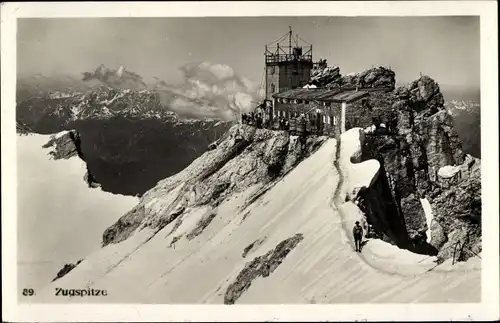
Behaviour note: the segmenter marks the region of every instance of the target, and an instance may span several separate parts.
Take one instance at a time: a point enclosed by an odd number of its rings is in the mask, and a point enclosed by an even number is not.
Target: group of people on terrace
[[[324,134],[324,124],[321,120],[321,118],[314,114],[309,118],[302,113],[300,114],[296,112],[290,114],[290,118],[286,118],[283,116],[278,116],[271,122],[270,118],[263,119],[262,113],[251,112],[249,113],[243,113],[241,117],[242,123],[253,126],[257,128],[263,128],[275,130],[283,130],[288,132],[293,135],[305,136],[311,134],[321,135]]]

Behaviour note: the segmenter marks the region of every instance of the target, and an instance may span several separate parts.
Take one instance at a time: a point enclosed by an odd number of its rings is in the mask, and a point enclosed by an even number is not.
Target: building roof
[[[298,88],[290,90],[279,93],[273,95],[274,98],[293,99],[306,100],[310,101],[314,100],[319,101],[334,102],[339,103],[344,102],[348,103],[356,101],[365,97],[369,96],[369,93],[374,91],[374,89],[364,89],[356,91],[355,89],[349,88],[335,88],[331,89],[319,88]],[[378,89],[378,91],[384,91],[387,89]]]

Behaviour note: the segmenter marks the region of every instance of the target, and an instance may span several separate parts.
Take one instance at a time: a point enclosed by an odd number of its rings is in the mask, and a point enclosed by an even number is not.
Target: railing
[[[291,54],[280,54],[278,55],[266,55],[266,63],[275,63],[291,61],[307,61],[312,63],[312,55],[301,55],[299,56]]]
[[[458,242],[455,244],[453,255],[452,265],[454,265],[456,261],[458,261],[457,262],[461,260],[462,253],[463,249],[463,245],[458,258],[456,254],[457,252],[457,251],[461,244],[460,241],[456,241]]]
[[[371,136],[375,137],[380,136],[395,136],[399,133],[395,130],[389,130],[385,131],[375,130],[376,131],[372,132],[365,133],[365,136]]]
[[[452,265],[456,264],[454,263],[464,261],[464,251],[470,252],[471,253],[475,256],[479,257],[481,260],[481,257],[476,253],[468,248],[467,245],[469,242],[469,233],[468,233],[463,243],[460,240],[455,244],[454,249]],[[457,253],[458,250],[458,255]]]
[[[453,250],[452,265],[453,265],[458,262],[461,262],[465,260],[464,255],[464,251],[469,252],[475,256],[476,256],[481,259],[482,259],[479,255],[468,248],[467,245],[469,242],[469,233],[468,233],[463,243],[461,240],[457,241],[454,245],[450,245],[440,251],[443,251],[449,248],[453,247],[454,251]],[[428,272],[433,270],[441,264],[442,263],[437,263],[436,265],[426,271]],[[429,258],[433,256],[431,255],[419,261],[418,263],[420,263]]]
[[[255,120],[249,119],[241,123],[260,128],[277,131],[287,131],[291,135],[307,136],[308,135],[320,135],[332,137],[336,136],[336,126],[328,123],[321,122],[318,128],[316,121],[309,121],[304,124],[300,125],[296,118],[291,118],[289,119],[285,118],[282,120],[288,121],[288,127],[287,127],[280,123],[280,119],[274,118],[270,124],[268,120],[263,120],[259,123]]]

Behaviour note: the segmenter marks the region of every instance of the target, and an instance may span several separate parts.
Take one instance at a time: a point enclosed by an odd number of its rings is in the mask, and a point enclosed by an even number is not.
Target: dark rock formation
[[[318,87],[325,87],[342,86],[342,76],[340,73],[340,67],[327,67],[323,69],[314,70],[311,74],[311,78],[310,79],[309,84],[314,85]]]
[[[425,75],[411,83],[409,89],[399,88],[394,91],[398,98],[392,107],[397,114],[397,132],[389,135],[375,135],[367,136],[363,145],[363,160],[375,158],[380,162],[383,168],[373,187],[362,191],[368,220],[377,232],[382,233],[398,246],[421,253],[434,254],[439,251],[438,257],[442,260],[450,257],[449,246],[457,241],[467,241],[468,247],[477,253],[480,248],[481,197],[480,188],[480,161],[463,153],[460,140],[453,127],[453,119],[443,107],[443,97],[436,82]],[[425,213],[420,200],[426,198],[430,201],[433,211],[432,239],[429,245],[427,234],[428,227]],[[463,168],[463,175],[449,179],[442,179],[438,174],[444,166]],[[472,252],[462,258],[471,257]],[[390,187],[390,194],[386,192]]]
[[[56,276],[52,281],[53,282],[63,277],[71,271],[84,260],[82,259],[73,264],[72,263],[68,264],[65,264],[63,268],[58,272]]]
[[[444,99],[438,84],[431,78],[425,75],[423,75],[418,79],[412,82],[409,87],[409,99],[411,103],[414,110],[418,112],[420,108],[429,110],[426,113],[433,114],[444,107]]]
[[[180,236],[175,236],[172,240],[169,246],[169,247],[173,247],[175,250],[175,243],[181,239],[183,235],[178,235]]]
[[[157,186],[145,193],[136,207],[121,218],[104,232],[103,239],[103,245],[120,242],[130,236],[135,230],[146,227],[159,231],[178,217],[176,209],[192,207],[210,206],[216,214],[216,207],[222,202],[236,193],[241,192],[254,185],[259,185],[264,189],[278,180],[292,169],[301,161],[311,154],[325,142],[328,137],[316,137],[312,136],[302,143],[295,137],[290,137],[285,131],[272,131],[239,124],[234,126],[222,137],[216,149],[207,151],[181,172],[159,182]],[[258,199],[259,191],[251,199]]]
[[[27,125],[22,122],[18,121],[16,121],[16,133],[20,135],[27,135],[34,132],[33,131],[33,130],[27,126]]]
[[[114,224],[111,227],[107,228],[103,234],[103,238],[102,245],[105,246],[111,243],[117,243],[126,239],[140,226],[146,215],[144,205],[139,204],[130,211],[123,216]]]
[[[51,136],[50,140],[46,144],[41,147],[46,148],[53,148],[49,153],[55,160],[62,159],[68,159],[76,156],[86,163],[87,162],[81,149],[81,142],[79,133],[74,130],[70,130]],[[87,163],[87,170],[85,174],[83,180],[87,183],[89,187],[94,188],[100,187],[100,185],[90,171]]]
[[[246,257],[248,253],[257,248],[265,241],[266,237],[264,237],[256,240],[250,244],[246,247],[245,247],[243,251],[242,256],[244,258]]]
[[[282,263],[284,259],[289,253],[292,250],[303,240],[303,235],[299,233],[294,236],[280,242],[276,247],[265,254],[257,257],[247,263],[242,271],[238,275],[235,281],[229,285],[226,291],[224,299],[224,304],[234,304],[241,295],[250,287],[253,280],[260,276],[263,277],[267,277]]]
[[[369,69],[360,73],[353,73],[346,75],[341,75],[339,67],[332,66],[321,69],[314,70],[311,74],[309,84],[319,87],[333,88],[336,87],[354,87],[358,86],[361,88],[387,88],[391,90],[395,88],[395,72],[382,66]]]
[[[430,193],[429,199],[431,202],[433,210],[432,237],[431,244],[440,250],[440,258],[445,259],[452,257],[457,243],[465,246],[458,256],[463,259],[473,256],[481,251],[481,169],[480,160],[467,154],[464,163],[453,168],[448,174],[442,171],[438,175],[437,182],[437,186],[434,191]]]
[[[69,131],[63,132],[59,134],[51,136],[51,138],[42,148],[55,148],[48,153],[56,160],[59,159],[68,159],[72,157],[77,156],[83,159],[83,155],[81,152],[81,146],[80,137],[77,131]]]
[[[413,249],[413,247],[406,228],[405,217],[401,215],[399,207],[396,200],[393,195],[393,191],[390,186],[385,169],[382,167],[373,185],[367,188],[361,189],[358,193],[361,202],[360,206],[366,217],[367,222],[372,225],[373,229],[381,236],[384,241],[396,244],[398,247],[406,249]]]

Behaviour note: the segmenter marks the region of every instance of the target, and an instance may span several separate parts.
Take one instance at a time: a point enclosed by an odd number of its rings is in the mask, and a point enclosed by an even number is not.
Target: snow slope
[[[423,208],[426,218],[427,229],[426,233],[427,237],[427,242],[430,242],[431,240],[431,228],[433,217],[432,208],[427,198],[423,198],[425,199],[420,199],[421,204]]]
[[[49,283],[66,263],[74,263],[100,247],[102,232],[138,202],[138,198],[111,194],[97,189],[89,188],[83,177],[86,171],[86,163],[76,156],[66,160],[51,160],[48,154],[50,150],[41,148],[50,140],[50,135],[30,135],[26,136],[17,136],[18,188],[18,281],[20,285],[32,288],[38,288]],[[55,136],[63,136],[63,132]]]
[[[454,268],[446,263],[427,273],[435,264],[421,256],[417,256],[380,241],[369,241],[361,254],[353,252],[351,237],[348,233],[354,221],[360,218],[359,210],[351,201],[338,206],[332,205],[337,185],[342,185],[341,192],[349,191],[359,185],[369,185],[378,168],[373,161],[350,165],[349,158],[359,149],[359,129],[343,135],[341,141],[355,146],[343,149],[341,156],[344,182],[339,184],[339,174],[333,164],[336,150],[336,140],[330,139],[313,155],[301,163],[282,180],[245,210],[240,207],[251,193],[252,189],[230,199],[219,206],[216,217],[201,234],[189,241],[184,235],[174,243],[173,237],[191,230],[193,225],[210,210],[202,208],[192,209],[180,227],[171,235],[175,220],[155,235],[147,229],[140,230],[123,242],[108,246],[89,256],[70,273],[38,294],[38,300],[46,302],[90,302],[177,303],[223,303],[226,289],[236,278],[246,263],[276,247],[278,243],[299,233],[303,234],[303,239],[268,277],[257,277],[235,303],[297,303],[436,302],[479,301],[481,288],[479,265],[475,259]],[[54,297],[54,287],[107,289],[107,297]],[[257,240],[261,241],[243,258],[242,253],[246,246]],[[353,168],[359,174],[354,177]]]

